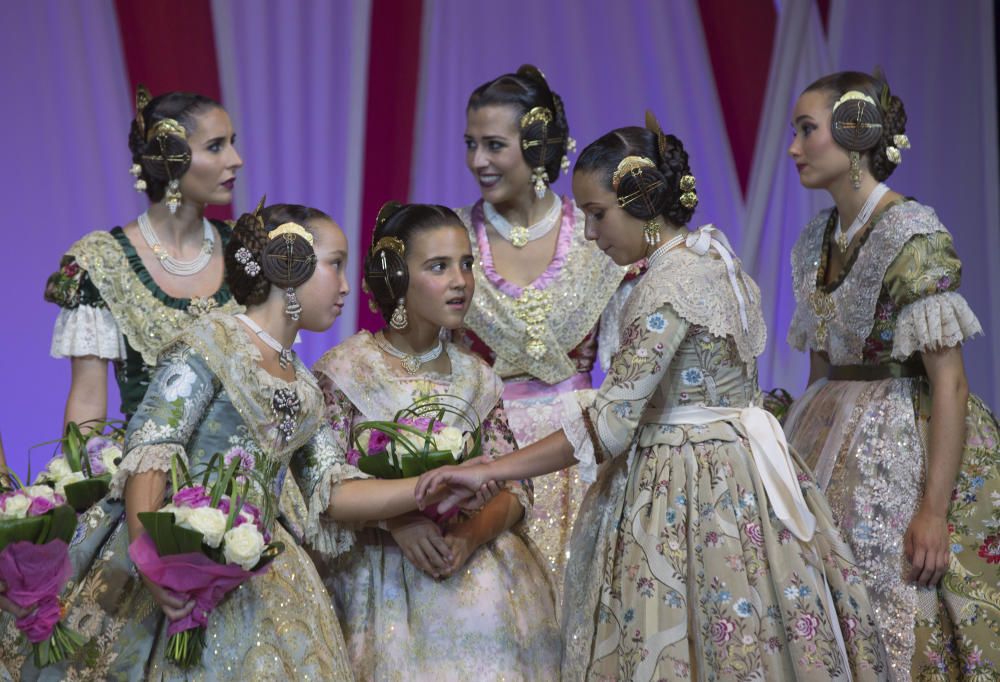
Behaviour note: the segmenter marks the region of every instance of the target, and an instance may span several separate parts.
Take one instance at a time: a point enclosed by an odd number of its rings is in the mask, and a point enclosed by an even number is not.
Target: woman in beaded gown
[[[191,324],[164,348],[148,389],[127,429],[124,457],[108,497],[83,515],[69,551],[75,572],[65,593],[66,623],[89,640],[74,658],[38,671],[11,628],[0,648],[0,660],[10,670],[21,670],[21,680],[93,679],[110,680],[353,680],[335,612],[313,563],[291,534],[278,523],[268,530],[285,548],[264,574],[255,576],[233,591],[209,614],[202,663],[185,671],[166,661],[167,621],[188,615],[195,604],[140,578],[128,555],[129,542],[143,532],[136,514],[162,507],[173,456],[196,468],[216,453],[239,458],[270,484],[269,495],[277,495],[291,461],[323,448],[332,438],[323,419],[323,396],[311,373],[289,349],[299,327],[322,332],[335,321],[348,291],[346,276],[347,242],[342,232],[324,213],[301,206],[275,205],[241,217],[225,252],[227,281],[235,296],[249,307],[245,315],[213,311]],[[271,259],[287,254],[305,265],[290,273]],[[292,317],[286,291],[295,291],[301,310]],[[250,500],[260,506],[263,490],[252,488]]]
[[[51,347],[52,356],[72,359],[72,378],[64,420],[80,423],[107,417],[107,365],[113,363],[120,394],[122,415],[131,416],[144,396],[160,347],[194,319],[212,309],[235,311],[237,306],[224,282],[222,253],[231,231],[225,223],[204,218],[205,206],[229,204],[237,171],[243,163],[234,146],[235,135],[228,114],[218,103],[201,95],[173,91],[151,99],[143,86],[138,86],[136,115],[129,135],[136,189],[146,193],[151,205],[138,219],[123,226],[87,234],[67,251],[57,272],[48,279],[44,298],[60,306]]]
[[[960,346],[982,328],[960,292],[961,266],[949,233],[931,208],[899,195],[883,184],[909,147],[903,103],[890,93],[882,77],[843,71],[818,80],[800,96],[793,114],[795,138],[789,150],[806,188],[827,190],[837,206],[821,212],[804,228],[792,252],[796,309],[788,336],[790,346],[811,352],[810,386],[790,411],[786,426],[790,440],[812,468],[864,573],[891,665],[896,680],[995,679],[1000,660],[1000,480],[997,455],[1000,442],[997,420],[979,398],[969,395]]]
[[[600,337],[602,347],[610,347],[618,339],[615,318],[598,324],[606,307],[612,317],[624,299],[624,292],[610,305],[625,271],[583,238],[583,216],[571,197],[559,197],[547,187],[557,179],[562,164],[568,167],[566,153],[574,148],[561,98],[549,87],[543,75],[533,66],[523,66],[515,74],[505,74],[480,86],[471,94],[467,109],[466,162],[483,196],[473,205],[456,211],[468,227],[476,259],[474,270],[477,293],[464,324],[471,348],[489,361],[505,383],[504,398],[509,422],[519,445],[531,443],[558,429],[562,418],[562,393],[589,388]],[[560,587],[572,524],[586,488],[574,470],[565,470],[535,479],[535,506],[528,530],[546,557]]]
[[[885,679],[885,662],[866,592],[822,496],[786,446],[779,424],[761,408],[755,361],[767,340],[757,285],[741,269],[724,236],[711,226],[685,230],[698,198],[682,143],[649,119],[646,128],[620,128],[593,142],[581,155],[573,175],[574,194],[587,216],[586,235],[622,265],[648,256],[648,266],[625,305],[619,350],[597,394],[577,395],[576,418],[566,420],[561,430],[504,458],[486,464],[438,469],[422,476],[417,494],[445,482],[454,491],[444,505],[474,493],[484,481],[524,478],[579,463],[582,477],[592,481],[575,526],[563,604],[563,680],[814,680]]]
[[[365,282],[388,325],[374,335],[364,330],[327,352],[313,367],[326,398],[327,419],[336,436],[334,461],[311,468],[318,488],[328,499],[332,515],[321,523],[328,529],[316,542],[323,577],[334,598],[357,678],[367,680],[554,680],[559,678],[560,642],[555,596],[544,560],[524,531],[531,508],[530,484],[512,483],[499,490],[480,511],[436,523],[418,512],[387,517],[382,509],[365,512],[358,497],[358,486],[408,485],[410,504],[415,479],[337,482],[345,469],[357,470],[346,462],[351,430],[359,421],[392,419],[395,413],[423,397],[437,395],[482,426],[484,458],[502,458],[516,447],[504,414],[501,379],[482,359],[460,345],[441,340],[441,330],[459,328],[473,296],[472,251],[464,226],[452,211],[441,206],[389,204],[380,214],[365,268]],[[327,561],[330,548],[340,553],[341,561]],[[323,500],[309,507],[317,511],[325,507]],[[464,422],[445,416],[462,429]]]

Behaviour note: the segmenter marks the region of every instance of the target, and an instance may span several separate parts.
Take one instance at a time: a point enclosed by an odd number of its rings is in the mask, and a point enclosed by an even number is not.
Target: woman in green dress
[[[217,102],[196,93],[170,92],[152,99],[141,85],[136,96],[137,110],[129,135],[136,189],[144,192],[151,202],[147,211],[123,227],[89,233],[71,247],[46,285],[45,299],[60,306],[51,347],[53,357],[70,358],[73,373],[63,421],[81,423],[106,418],[108,410],[107,379],[108,362],[113,363],[120,394],[122,415],[132,416],[144,395],[161,346],[197,317],[212,309],[236,310],[237,306],[224,282],[223,251],[232,231],[224,222],[205,219],[205,206],[230,204],[236,175],[243,162],[234,146],[235,134],[228,114]]]
[[[969,395],[961,345],[982,328],[959,290],[962,268],[949,233],[933,209],[890,190],[884,183],[909,147],[904,106],[881,78],[857,72],[840,72],[815,81],[798,99],[793,115],[795,138],[789,150],[805,188],[826,190],[836,203],[807,224],[791,253],[796,307],[788,337],[789,345],[810,352],[810,386],[791,409],[786,425],[790,440],[813,470],[864,573],[895,679],[994,679],[1000,658],[996,645],[1000,632],[1000,475],[998,471],[999,423],[979,398]]]

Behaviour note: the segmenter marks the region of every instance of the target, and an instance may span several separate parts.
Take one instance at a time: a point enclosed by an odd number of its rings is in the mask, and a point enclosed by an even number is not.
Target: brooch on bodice
[[[290,440],[296,429],[295,417],[298,413],[300,409],[300,402],[296,393],[288,388],[280,388],[275,390],[271,403],[271,407],[279,421],[278,428],[284,436],[286,441]]]
[[[190,315],[194,317],[200,317],[210,312],[214,309],[218,307],[217,301],[211,297],[192,297],[186,311]]]
[[[816,332],[816,339],[818,343],[825,346],[828,335],[828,322],[835,318],[836,308],[832,296],[817,289],[812,292],[809,296],[809,304],[818,321]]]
[[[553,307],[550,292],[529,286],[523,290],[522,295],[514,300],[514,315],[525,324],[528,341],[525,351],[533,360],[538,360],[544,356],[547,350],[546,344],[543,340],[546,332],[546,320]]]

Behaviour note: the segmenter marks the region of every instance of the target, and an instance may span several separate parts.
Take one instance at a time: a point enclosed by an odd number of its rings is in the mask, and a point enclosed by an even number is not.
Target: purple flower
[[[759,524],[752,522],[745,525],[745,531],[747,536],[753,545],[759,547],[763,545],[763,535],[762,530]]]
[[[173,497],[173,502],[175,506],[181,506],[191,508],[197,508],[209,506],[211,498],[203,486],[193,486],[188,488],[183,488],[175,493]]]
[[[383,452],[388,448],[389,442],[389,437],[384,433],[378,430],[372,430],[370,433],[370,437],[368,445],[368,454],[374,454]]]
[[[793,625],[794,632],[800,637],[807,640],[812,640],[818,630],[820,623],[818,618],[814,615],[810,613],[802,613],[795,621]]]
[[[360,451],[352,448],[353,449],[348,450],[345,456],[347,463],[356,467],[361,457]],[[371,445],[369,445],[369,449],[371,450]]]
[[[223,457],[225,465],[228,467],[235,458],[240,460],[239,469],[248,470],[252,470],[255,465],[255,459],[253,455],[239,446],[235,446],[225,453]]]
[[[731,638],[736,626],[733,621],[723,618],[711,624],[710,629],[710,634],[714,643],[721,644],[728,642]]]
[[[35,497],[32,501],[27,511],[27,516],[40,516],[54,509],[56,505],[52,502],[44,497]]]
[[[117,447],[117,445],[114,441],[102,436],[96,436],[87,441],[86,446],[86,450],[92,461],[93,461],[95,457],[99,460],[101,453],[106,449],[110,447]]]

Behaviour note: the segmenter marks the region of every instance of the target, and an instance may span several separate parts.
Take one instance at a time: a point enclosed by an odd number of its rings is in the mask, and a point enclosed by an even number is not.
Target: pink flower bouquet
[[[122,443],[124,439],[124,424],[110,420],[95,422],[86,434],[82,433],[80,426],[73,422],[68,423],[63,437],[54,442],[58,443],[58,452],[49,462],[36,479],[36,484],[48,484],[60,495],[65,497],[68,504],[80,514],[107,495],[112,477],[116,471],[122,456]]]
[[[59,595],[71,574],[68,546],[76,528],[76,515],[63,498],[47,486],[20,487],[16,478],[10,473],[7,478],[12,484],[10,491],[0,494],[0,579],[6,586],[4,596],[19,607],[30,611],[26,616],[16,619],[15,624],[31,644],[35,663],[38,668],[63,660],[79,649],[86,640],[62,624],[63,615]]]
[[[347,461],[369,475],[384,479],[408,478],[445,465],[455,464],[480,456],[482,452],[481,423],[450,403],[456,401],[469,404],[457,396],[439,395],[421,399],[396,414],[392,421],[367,421],[356,424],[352,430],[351,441],[352,447],[346,454]],[[459,511],[455,508],[444,515],[438,514],[436,506],[425,508],[424,514],[441,524]],[[458,426],[448,424],[445,417],[449,415]]]

